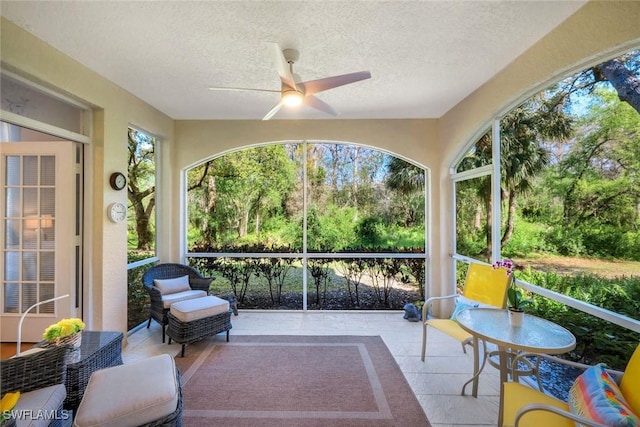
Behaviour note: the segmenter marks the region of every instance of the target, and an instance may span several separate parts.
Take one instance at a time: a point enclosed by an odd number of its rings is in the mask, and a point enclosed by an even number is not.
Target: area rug
[[[286,426],[325,427],[430,426],[427,418],[396,362],[381,338],[375,336],[231,336],[229,343],[215,338],[188,345],[184,358],[174,357],[181,374],[184,405],[183,426]]]

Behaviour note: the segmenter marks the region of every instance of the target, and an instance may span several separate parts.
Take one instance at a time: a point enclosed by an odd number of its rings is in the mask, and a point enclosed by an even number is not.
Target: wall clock
[[[110,179],[110,184],[113,189],[117,190],[121,190],[125,188],[127,181],[126,183],[126,178],[123,173],[117,172],[115,172],[111,174]]]
[[[109,220],[115,223],[118,223],[126,219],[127,213],[127,207],[123,204],[119,202],[116,202],[109,205],[107,212]]]

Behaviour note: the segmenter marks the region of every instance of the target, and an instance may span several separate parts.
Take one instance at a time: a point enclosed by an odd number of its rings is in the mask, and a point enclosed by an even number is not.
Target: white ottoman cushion
[[[162,296],[163,308],[167,309],[174,303],[191,299],[199,298],[207,296],[206,291],[200,290],[189,290],[186,291],[165,295]]]
[[[74,426],[79,427],[120,426],[118,427],[137,426],[163,418],[176,411],[179,397],[179,386],[173,358],[167,354],[163,354],[121,365],[96,371],[91,376],[74,420]]]
[[[14,409],[16,413],[24,414],[24,416],[16,419],[16,427],[30,427],[49,426],[52,418],[44,416],[42,414],[53,414],[62,404],[66,396],[66,390],[64,384],[59,384],[21,394]],[[71,417],[71,412],[62,412],[61,417]]]
[[[213,296],[207,296],[200,298],[178,302],[171,305],[170,310],[171,314],[177,318],[180,322],[187,323],[194,320],[210,317],[218,314],[227,312],[229,309],[229,301]]]

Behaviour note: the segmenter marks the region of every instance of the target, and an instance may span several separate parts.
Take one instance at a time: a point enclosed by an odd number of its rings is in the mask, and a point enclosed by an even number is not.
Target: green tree
[[[501,241],[502,246],[506,246],[514,231],[517,199],[531,190],[534,178],[538,175],[549,165],[550,154],[541,142],[550,139],[562,141],[570,137],[572,130],[572,120],[562,109],[556,108],[553,104],[553,100],[542,94],[531,98],[525,103],[511,111],[501,122],[501,172],[502,198],[506,199],[507,209],[507,214]]]
[[[140,250],[150,250],[155,242],[152,217],[155,206],[155,139],[134,129],[129,128],[128,135],[128,199],[133,209],[134,214],[135,234],[137,238],[136,248]]]
[[[550,155],[542,142],[549,139],[561,140],[569,137],[571,130],[571,119],[562,109],[557,107],[552,93],[543,93],[531,98],[512,110],[500,121],[501,183],[501,199],[506,201],[507,213],[501,240],[501,246],[506,246],[515,229],[515,218],[518,199],[529,191],[536,176],[542,172],[549,163]],[[487,132],[479,140],[469,155],[464,158],[459,166],[466,170],[491,163],[492,153],[491,133]],[[482,179],[477,181],[476,191],[478,196],[484,203],[486,239],[484,254],[487,259],[491,259],[491,183],[489,179]]]
[[[637,233],[640,223],[638,210],[640,205],[640,115],[629,105],[618,101],[613,90],[607,91],[603,89],[592,94],[596,100],[580,122],[578,137],[565,158],[558,164],[556,194],[562,198],[564,208],[563,227],[575,230],[581,229],[584,234],[607,234],[611,237],[628,233]],[[605,247],[609,244],[604,240],[600,242],[601,250],[592,247],[590,251],[614,253],[615,247]],[[618,247],[623,243],[617,242]]]
[[[592,68],[594,82],[607,81],[611,84],[616,91],[620,100],[629,104],[636,112],[640,114],[640,51],[633,51],[626,54],[602,63]]]
[[[389,162],[387,168],[387,174],[385,184],[388,188],[399,192],[404,195],[407,195],[416,192],[424,192],[425,176],[424,170],[401,159],[396,157],[392,157]]]
[[[396,223],[406,226],[421,225],[419,221],[424,221],[424,191],[426,175],[424,170],[403,160],[396,157],[391,157],[387,167],[387,174],[385,180],[385,187],[392,191],[392,210],[396,217]]]
[[[194,206],[203,210],[195,209],[190,218],[191,225],[200,229],[203,237],[222,243],[228,239],[246,237],[249,232],[259,234],[264,218],[274,211],[281,212],[288,192],[295,187],[295,164],[289,160],[285,147],[279,144],[253,148],[234,152],[210,161],[208,165],[192,169],[189,175],[189,184],[194,184],[190,198]],[[203,168],[208,170],[203,176]]]

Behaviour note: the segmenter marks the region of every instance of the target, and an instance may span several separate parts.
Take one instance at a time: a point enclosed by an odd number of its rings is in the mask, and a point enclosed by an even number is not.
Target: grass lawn
[[[607,278],[613,278],[623,276],[640,276],[640,262],[635,261],[608,260],[592,258],[566,257],[542,255],[525,258],[513,258],[515,262],[526,267],[530,266],[532,269],[545,272],[550,271],[564,275],[575,275],[580,273],[593,274]]]

